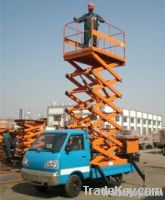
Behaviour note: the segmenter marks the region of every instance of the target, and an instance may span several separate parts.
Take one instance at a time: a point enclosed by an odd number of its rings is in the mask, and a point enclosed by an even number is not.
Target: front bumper
[[[35,185],[46,186],[55,186],[60,184],[59,178],[59,174],[57,173],[46,172],[42,171],[26,169],[23,168],[21,171],[21,175],[24,180],[28,181],[33,184]]]

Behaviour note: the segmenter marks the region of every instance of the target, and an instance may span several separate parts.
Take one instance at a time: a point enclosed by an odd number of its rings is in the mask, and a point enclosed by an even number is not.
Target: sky
[[[30,111],[33,116],[37,116],[40,112],[41,116],[46,116],[47,106],[51,105],[53,101],[66,103],[70,101],[64,94],[66,90],[74,88],[65,78],[65,74],[71,72],[72,68],[68,63],[63,60],[63,28],[65,23],[72,21],[73,17],[78,17],[87,12],[87,5],[90,1],[84,0],[0,0],[0,57],[0,118],[18,117],[19,108],[22,108],[26,111]],[[164,60],[165,56],[165,11],[164,13],[165,4],[164,0],[98,0],[93,0],[96,6],[95,12],[100,14],[106,21],[122,29],[126,32],[126,51],[127,61],[126,66],[117,71],[124,80],[120,87],[123,97],[119,102],[119,106],[165,116],[165,64]]]

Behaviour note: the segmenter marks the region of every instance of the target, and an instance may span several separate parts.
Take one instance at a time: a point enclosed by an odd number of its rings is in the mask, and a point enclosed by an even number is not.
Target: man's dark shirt
[[[88,13],[83,15],[82,17],[78,18],[74,18],[75,21],[79,23],[84,22],[84,30],[90,30],[91,26],[91,18],[92,16],[94,21],[93,24],[93,28],[96,30],[98,30],[99,22],[105,23],[103,22],[105,22],[103,18],[96,14],[92,12],[90,12]]]

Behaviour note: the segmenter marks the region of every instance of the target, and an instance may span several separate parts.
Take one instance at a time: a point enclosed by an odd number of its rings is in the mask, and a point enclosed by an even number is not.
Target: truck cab
[[[61,185],[64,186],[66,195],[69,197],[76,197],[80,193],[83,182],[87,179],[91,179],[104,178],[108,185],[113,179],[118,183],[116,184],[121,184],[122,180],[122,174],[127,173],[133,172],[134,170],[132,163],[128,163],[117,165],[113,165],[111,161],[108,166],[95,166],[90,164],[91,160],[92,154],[88,137],[88,132],[83,130],[75,129],[67,129],[63,130],[56,130],[46,131],[39,136],[26,153],[23,159],[23,166],[21,172],[23,179],[33,184],[38,191],[42,192],[50,186],[57,186]]]
[[[27,180],[35,186],[39,190],[43,190],[50,186],[65,185],[65,189],[68,196],[76,196],[80,189],[81,189],[82,181],[83,180],[89,177],[90,169],[90,160],[91,158],[89,142],[87,132],[82,130],[70,130],[59,130],[47,131],[40,135],[25,155],[23,161],[22,176],[24,180]]]

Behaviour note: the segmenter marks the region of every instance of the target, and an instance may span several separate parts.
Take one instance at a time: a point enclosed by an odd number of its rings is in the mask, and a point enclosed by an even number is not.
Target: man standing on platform
[[[94,11],[94,7],[95,7],[94,3],[89,3],[88,6],[88,10],[89,12],[81,17],[79,18],[74,18],[74,21],[80,23],[84,22],[84,48],[89,47],[89,41],[91,38],[91,32],[92,22],[93,24],[93,28],[94,30],[98,30],[99,22],[105,23],[103,22],[105,22],[103,18],[93,12]],[[96,47],[97,45],[97,38],[94,34],[93,37],[93,43],[92,45]],[[93,18],[93,23],[92,21]]]

